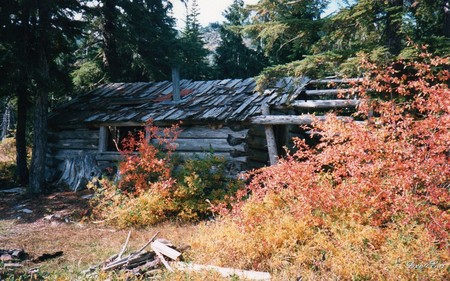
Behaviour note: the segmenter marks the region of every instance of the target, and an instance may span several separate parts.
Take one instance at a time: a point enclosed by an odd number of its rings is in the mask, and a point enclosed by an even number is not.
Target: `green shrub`
[[[119,227],[143,227],[167,220],[188,221],[197,221],[209,217],[213,214],[212,205],[229,206],[232,196],[241,185],[239,181],[226,177],[226,160],[215,156],[211,153],[205,159],[192,159],[180,164],[175,173],[174,168],[174,162],[172,157],[173,147],[173,142],[176,138],[177,126],[163,132],[150,124],[146,131],[151,133],[151,137],[157,139],[157,143],[165,149],[164,153],[150,142],[141,134],[138,138],[131,136],[125,142],[127,151],[123,151],[124,159],[119,165],[120,178],[115,182],[107,179],[100,180],[97,184],[92,183],[88,186],[95,191],[96,195],[92,200],[94,216],[102,218]]]
[[[177,215],[180,220],[197,220],[206,218],[212,215],[211,206],[223,203],[229,203],[231,198],[242,184],[239,180],[227,178],[226,173],[226,160],[211,153],[205,158],[201,159],[199,158],[186,160],[181,166],[180,170],[176,172],[177,187],[173,195],[173,199],[176,207],[179,211]]]

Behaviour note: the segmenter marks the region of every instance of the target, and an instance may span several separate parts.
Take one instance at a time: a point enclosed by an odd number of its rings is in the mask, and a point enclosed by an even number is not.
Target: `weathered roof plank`
[[[282,108],[297,103],[296,98],[300,93],[317,94],[314,90],[306,90],[309,79],[305,78],[290,78],[282,79],[275,83],[276,87],[266,89],[263,94],[256,92],[256,83],[254,78],[246,79],[231,79],[207,81],[180,80],[181,96],[180,101],[176,102],[171,101],[172,89],[172,83],[167,81],[160,82],[120,83],[114,83],[106,84],[74,99],[54,110],[49,119],[51,125],[70,126],[78,126],[82,123],[120,122],[127,123],[141,123],[151,119],[158,121],[173,121],[186,120],[201,121],[212,120],[232,122],[245,120],[261,114],[260,109],[262,104],[268,104]],[[305,107],[309,105],[304,102],[300,104]]]

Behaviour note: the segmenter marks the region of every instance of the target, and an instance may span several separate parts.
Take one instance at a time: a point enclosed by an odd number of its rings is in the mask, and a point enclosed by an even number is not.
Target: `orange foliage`
[[[175,147],[174,143],[178,137],[179,125],[174,125],[169,128],[161,129],[152,125],[151,120],[145,127],[147,132],[139,131],[136,136],[131,135],[123,140],[122,144],[124,148],[121,152],[125,160],[120,162],[119,167],[120,180],[117,187],[126,193],[138,195],[152,187],[161,189],[159,191],[165,194],[169,188],[173,186],[174,182],[171,176],[171,157]]]
[[[260,223],[256,213],[249,219],[244,217],[245,210],[251,203],[263,202],[268,195],[282,193],[286,200],[286,210],[299,219],[307,217],[311,226],[321,227],[323,216],[341,216],[348,213],[358,224],[383,227],[393,224],[401,225],[411,223],[424,225],[431,237],[442,247],[448,246],[450,227],[450,193],[448,187],[450,179],[450,62],[448,58],[433,57],[428,54],[423,54],[420,61],[398,61],[387,67],[379,67],[366,62],[369,71],[363,82],[355,86],[362,100],[356,116],[366,118],[364,124],[341,122],[331,113],[325,122],[315,121],[314,132],[321,135],[321,143],[314,147],[308,147],[303,139],[296,139],[297,151],[276,165],[253,172],[247,192],[240,194],[241,199],[251,193],[250,201],[238,200],[232,213],[245,228],[252,228]]]

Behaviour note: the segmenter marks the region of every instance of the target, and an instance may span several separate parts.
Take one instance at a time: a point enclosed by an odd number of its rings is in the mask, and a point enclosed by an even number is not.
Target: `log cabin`
[[[181,122],[181,131],[176,142],[176,153],[183,159],[195,157],[203,157],[210,152],[227,159],[229,175],[275,163],[278,157],[282,157],[285,150],[293,147],[292,136],[305,137],[305,131],[298,127],[302,124],[310,124],[312,119],[310,114],[336,110],[350,112],[358,104],[354,94],[350,93],[344,98],[336,98],[338,92],[337,88],[348,88],[348,81],[337,79],[313,80],[305,77],[297,78],[285,78],[272,82],[262,93],[256,90],[255,78],[206,81],[177,80],[175,76],[173,81],[134,83],[112,83],[103,85],[56,108],[49,116],[49,130],[46,180],[50,182],[69,185],[73,190],[82,188],[92,176],[101,174],[112,167],[116,166],[121,157],[116,144],[131,131],[141,128],[151,119],[157,127],[167,127]]]

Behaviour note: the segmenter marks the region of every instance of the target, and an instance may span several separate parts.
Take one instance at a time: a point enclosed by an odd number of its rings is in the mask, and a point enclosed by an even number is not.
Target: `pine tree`
[[[243,78],[255,76],[261,71],[266,64],[266,59],[263,55],[262,52],[257,50],[258,46],[254,49],[248,47],[244,42],[244,38],[242,34],[243,26],[248,23],[249,11],[245,9],[243,0],[234,0],[233,4],[223,13],[227,21],[222,25],[221,25],[219,30],[221,38],[221,42],[214,57],[218,76],[221,78]]]
[[[33,152],[32,156],[29,181],[29,192],[35,194],[41,191],[44,179],[46,143],[46,133],[49,96],[55,96],[59,92],[66,92],[67,72],[62,66],[68,57],[64,54],[71,54],[74,38],[80,34],[81,23],[74,19],[76,14],[82,11],[81,1],[68,0],[52,1],[47,0],[37,1],[27,0],[23,1],[9,1],[1,7],[2,19],[0,45],[7,46],[8,54],[14,61],[5,67],[10,70],[5,71],[7,83],[5,86],[10,93],[16,93],[18,112],[16,137],[17,159],[17,173],[18,179],[22,184],[26,183],[27,168],[26,159],[26,128],[28,100],[31,95],[35,103],[34,108]]]
[[[180,65],[181,76],[186,79],[203,80],[209,79],[212,75],[212,70],[208,61],[208,51],[204,46],[204,42],[202,38],[201,27],[198,20],[199,12],[198,4],[196,0],[192,0],[191,8],[186,15],[186,24],[179,42],[179,49],[178,62],[175,63]]]
[[[261,42],[266,55],[270,58],[272,64],[276,64],[285,63],[301,59],[306,55],[310,54],[312,45],[322,37],[320,33],[324,21],[320,17],[329,1],[327,0],[304,0],[300,1],[284,0],[261,0],[255,5],[250,7],[254,15],[251,24],[245,29],[253,35],[254,40]]]
[[[81,39],[78,63],[79,67],[73,74],[74,81],[81,90],[101,82],[118,82],[151,81],[167,79],[170,75],[170,61],[175,54],[172,47],[174,45],[176,33],[173,27],[175,23],[173,18],[169,17],[169,12],[172,8],[171,2],[164,0],[131,0],[127,1],[111,0],[101,0],[84,15],[89,24],[85,33],[90,35]]]

